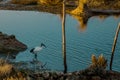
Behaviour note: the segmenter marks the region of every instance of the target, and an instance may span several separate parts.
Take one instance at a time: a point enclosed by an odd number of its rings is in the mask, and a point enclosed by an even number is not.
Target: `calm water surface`
[[[0,31],[4,33],[10,34],[14,34],[18,40],[22,41],[23,43],[27,44],[28,48],[25,52],[22,52],[17,55],[16,61],[30,61],[33,59],[34,55],[29,52],[31,48],[32,48],[41,44],[42,43],[44,43],[47,47],[46,49],[42,50],[38,56],[38,58],[41,62],[46,63],[47,61],[47,67],[48,69],[57,70],[63,70],[62,52],[61,31],[61,18],[57,15],[52,14],[48,13],[37,12],[23,11],[2,11],[1,9],[0,14]],[[91,55],[94,54],[97,56],[98,56],[102,53],[108,60],[109,63],[110,53],[111,55],[111,49],[115,33],[117,26],[120,21],[120,17],[117,19],[116,19],[112,16],[108,17],[103,20],[101,20],[97,17],[92,17],[88,20],[87,27],[85,31],[80,30],[78,26],[78,22],[74,17],[67,15],[66,20],[66,27],[67,47],[67,57],[68,71],[74,71],[84,69],[91,63]],[[116,50],[115,55],[113,66],[113,69],[116,70],[120,71],[120,34],[119,37]]]

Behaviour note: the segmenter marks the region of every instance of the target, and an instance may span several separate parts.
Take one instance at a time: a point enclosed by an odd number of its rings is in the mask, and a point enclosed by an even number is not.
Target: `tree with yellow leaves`
[[[80,13],[83,13],[84,7],[84,6],[87,2],[87,0],[79,0],[78,7],[70,12],[71,14],[80,15]]]

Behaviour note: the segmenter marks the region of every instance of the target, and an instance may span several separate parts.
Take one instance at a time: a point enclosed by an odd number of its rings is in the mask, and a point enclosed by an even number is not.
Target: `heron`
[[[31,49],[30,52],[34,54],[35,56],[36,61],[37,59],[37,54],[44,48],[46,48],[46,45],[42,43],[41,44],[40,46],[37,46]]]

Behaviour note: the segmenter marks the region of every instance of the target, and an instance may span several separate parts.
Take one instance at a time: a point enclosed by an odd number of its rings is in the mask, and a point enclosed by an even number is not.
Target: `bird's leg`
[[[42,70],[44,67],[46,68],[47,61],[45,64],[41,65]]]
[[[37,62],[37,54],[35,54],[35,58]]]
[[[35,62],[35,73],[36,71],[37,65],[36,61],[37,63],[37,54],[34,54]]]

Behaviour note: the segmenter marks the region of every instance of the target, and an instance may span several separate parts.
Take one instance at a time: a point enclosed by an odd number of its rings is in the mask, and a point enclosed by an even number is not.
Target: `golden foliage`
[[[78,7],[70,12],[71,14],[80,15],[82,12],[83,14],[84,6],[87,2],[87,0],[79,0],[79,2]]]
[[[2,59],[0,59],[0,76],[3,76],[11,73],[13,66],[10,64],[6,63],[6,61]]]
[[[87,27],[87,23],[85,22],[87,22],[85,18],[86,18],[88,17],[83,18],[85,17],[82,17],[78,15],[79,16],[75,15],[70,15],[78,21],[78,30],[81,31],[85,31]]]
[[[21,72],[17,72],[13,75],[12,75],[9,77],[4,78],[3,80],[27,80],[26,77],[23,76]]]
[[[21,72],[19,71],[15,71],[12,65],[8,63],[4,60],[2,59],[0,59],[0,80],[26,80],[26,76]]]
[[[38,4],[42,4],[53,5],[59,4],[59,3],[63,1],[61,0],[38,0]]]
[[[2,79],[5,80],[26,80],[26,78],[22,77],[11,77],[13,76],[6,78]]]
[[[54,5],[58,4],[63,0],[12,0],[11,3],[16,4],[21,4],[25,5],[34,4],[48,4],[46,5],[50,4],[48,5]]]
[[[95,68],[101,68],[105,69],[107,66],[107,61],[102,54],[98,57],[97,59],[95,55],[92,55],[91,60],[92,58],[92,67]]]

